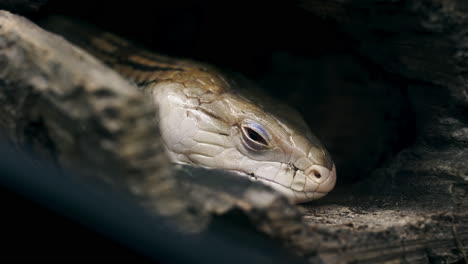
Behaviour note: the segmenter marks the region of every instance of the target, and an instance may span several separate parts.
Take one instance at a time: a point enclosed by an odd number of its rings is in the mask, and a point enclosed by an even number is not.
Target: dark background
[[[2,213],[0,223],[1,227],[0,231],[2,244],[0,252],[0,261],[4,262],[17,261],[31,262],[44,261],[55,261],[59,262],[70,261],[88,262],[92,261],[115,262],[119,261],[132,262],[151,262],[151,260],[132,250],[102,235],[97,233],[82,225],[34,202],[27,198],[1,185],[0,194]],[[6,172],[2,170],[0,174],[3,178]]]

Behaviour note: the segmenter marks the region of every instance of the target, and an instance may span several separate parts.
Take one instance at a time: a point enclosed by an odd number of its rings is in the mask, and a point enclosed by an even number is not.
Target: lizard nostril
[[[321,177],[321,175],[318,171],[314,170],[313,169],[313,174],[314,174],[316,178],[320,179]]]

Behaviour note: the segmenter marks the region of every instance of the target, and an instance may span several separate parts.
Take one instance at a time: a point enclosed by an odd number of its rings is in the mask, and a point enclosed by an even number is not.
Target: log
[[[252,218],[254,225],[263,228],[265,233],[274,236],[295,233],[303,228],[299,212],[283,197],[269,188],[231,174],[180,166],[174,169],[165,155],[154,118],[156,114],[151,102],[135,87],[88,54],[57,36],[44,31],[24,18],[0,10],[0,103],[0,128],[2,136],[18,149],[32,155],[34,164],[40,168],[43,163],[53,162],[57,171],[65,173],[71,171],[82,179],[75,184],[86,184],[92,189],[112,190],[131,197],[135,207],[139,207],[165,221],[153,223],[187,234],[207,232],[220,221],[211,216],[228,215],[233,211],[241,211],[243,216]],[[261,256],[265,264],[280,259],[296,262],[280,248],[275,248],[280,255],[263,252]],[[286,219],[295,225],[274,230],[270,225]],[[288,212],[281,212],[280,219],[276,220],[277,215],[263,215],[271,209],[272,213],[289,207]],[[253,232],[245,241],[258,241],[262,236]],[[236,263],[242,255],[226,261]]]

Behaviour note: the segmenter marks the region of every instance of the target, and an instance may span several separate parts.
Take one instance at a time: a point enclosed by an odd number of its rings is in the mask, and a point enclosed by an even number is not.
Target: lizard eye
[[[255,122],[247,122],[241,126],[242,134],[242,141],[245,147],[251,150],[258,151],[264,150],[270,148],[269,144],[270,138],[269,134],[263,126]]]

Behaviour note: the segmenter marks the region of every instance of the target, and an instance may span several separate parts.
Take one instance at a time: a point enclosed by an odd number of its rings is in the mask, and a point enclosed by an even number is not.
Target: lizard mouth
[[[318,199],[323,197],[331,191],[335,185],[336,181],[336,169],[334,165],[331,171],[319,165],[322,176],[320,179],[320,183],[314,183],[315,185],[310,189],[299,191],[294,189],[290,186],[286,186],[280,183],[273,180],[262,177],[253,173],[246,173],[242,171],[233,170],[238,174],[248,178],[253,181],[257,181],[262,183],[270,187],[286,196],[290,200],[295,203],[301,203],[310,201]]]

